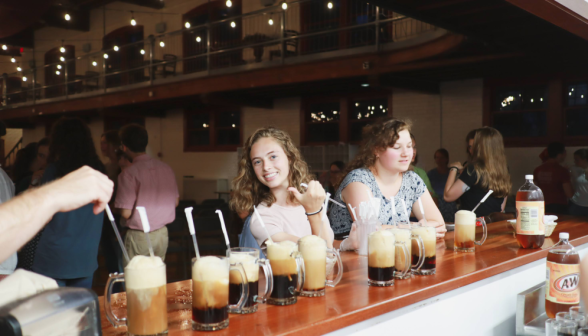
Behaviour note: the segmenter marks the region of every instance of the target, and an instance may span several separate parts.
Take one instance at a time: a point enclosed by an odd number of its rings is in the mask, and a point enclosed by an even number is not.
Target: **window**
[[[76,72],[76,61],[69,61],[75,58],[75,46],[71,45],[64,45],[63,47],[65,52],[62,52],[62,47],[57,47],[50,50],[45,53],[44,60],[46,66],[44,72],[46,89],[44,89],[46,98],[51,98],[65,95],[65,72],[68,71],[68,81],[71,82],[75,76]],[[71,83],[68,87],[69,93],[75,92],[75,83]],[[65,67],[65,62],[61,61],[62,57],[67,61],[67,70]]]
[[[143,40],[143,26],[138,25],[136,26],[126,26],[111,32],[103,37],[103,50],[109,57],[105,59],[106,83],[107,87],[116,87],[141,82],[149,79],[145,74],[145,69],[141,68],[145,65],[148,53],[145,52],[144,43],[135,43]],[[116,45],[120,48],[118,51],[112,50]],[[138,68],[137,70],[127,71],[134,68]],[[110,75],[107,74],[114,73]]]
[[[523,87],[505,88],[497,88],[492,98],[492,105],[491,116],[492,126],[499,130],[505,138],[519,138],[542,137],[547,136],[547,120],[548,94],[546,85],[540,86]]]
[[[390,115],[388,110],[390,92],[376,92],[374,93],[365,93],[357,96],[339,97],[308,98],[303,101],[302,120],[302,145],[319,145],[345,143],[360,143],[362,136],[362,128],[378,118]]]
[[[565,136],[588,136],[588,111],[588,82],[580,82],[578,83],[570,84],[567,86],[566,95],[563,100],[566,101],[565,108]]]
[[[239,110],[214,108],[216,109],[195,110],[195,109],[185,111],[185,118],[184,151],[233,151],[242,145],[242,141],[241,114]]]

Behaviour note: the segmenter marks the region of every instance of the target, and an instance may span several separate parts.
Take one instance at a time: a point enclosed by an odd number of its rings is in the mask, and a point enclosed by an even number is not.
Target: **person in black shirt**
[[[476,130],[474,140],[471,159],[465,169],[460,162],[453,163],[450,168],[444,194],[444,201],[451,202],[459,199],[461,204],[460,210],[472,210],[486,194],[489,190],[493,190],[493,194],[482,204],[476,210],[476,216],[485,216],[493,212],[502,212],[512,185],[508,171],[504,151],[503,138],[499,131],[490,127],[484,127]],[[463,171],[457,179],[457,172],[463,170]]]

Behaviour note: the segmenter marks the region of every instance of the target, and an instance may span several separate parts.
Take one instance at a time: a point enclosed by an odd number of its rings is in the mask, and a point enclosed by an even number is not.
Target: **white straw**
[[[222,211],[217,209],[215,212],[218,214],[220,222],[221,222],[221,227],[224,235],[227,248],[228,252],[230,249],[230,244],[226,228],[223,216]]]
[[[259,213],[255,206],[254,207],[254,212],[256,216],[260,222],[260,223],[262,227],[265,231],[268,237],[268,239],[272,244],[274,243],[260,215],[259,214]]]
[[[127,262],[130,262],[130,260],[127,252],[124,246],[124,244],[121,237],[117,227],[115,223],[114,217],[108,204],[106,204],[106,209],[107,215],[111,223],[117,239],[120,245],[120,246],[125,258],[126,258]]]
[[[330,193],[326,193],[328,194],[327,197],[328,201],[330,201],[343,208],[346,208],[345,205],[337,201],[336,201],[330,197]],[[305,183],[301,183],[300,185],[305,188],[308,189],[308,185]],[[326,201],[324,206],[326,209],[327,204]]]
[[[354,221],[357,221],[357,216],[355,210],[351,205],[352,204],[348,204],[349,207],[352,213]]]
[[[410,223],[410,218],[408,214],[406,204],[404,200],[404,199],[401,198],[401,201],[403,208],[404,213],[407,219],[408,223]]]
[[[184,209],[187,221],[189,227],[189,231],[192,237],[197,260],[198,259],[200,259],[199,248],[198,250],[197,241],[195,235],[195,227],[192,214],[193,208],[194,207],[189,207]]]
[[[489,190],[487,194],[484,197],[476,206],[472,211],[473,212],[475,212],[476,209],[493,193],[493,190]]]
[[[422,202],[421,198],[419,198],[418,201],[419,207],[423,217],[423,219],[426,219],[425,214],[424,208]]]
[[[308,189],[308,185],[305,183],[301,183],[300,185],[305,188]]]
[[[345,205],[339,202],[334,200],[331,198],[328,199],[328,200],[339,206],[343,208],[346,208]]]
[[[150,225],[148,220],[146,211],[145,207],[140,206],[136,207],[136,208],[139,213],[146,238],[148,244],[150,255],[153,259],[154,257],[154,253],[151,241],[149,235],[150,229]]]

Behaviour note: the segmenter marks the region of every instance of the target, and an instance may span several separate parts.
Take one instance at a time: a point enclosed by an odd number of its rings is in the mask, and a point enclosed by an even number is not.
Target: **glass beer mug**
[[[391,229],[395,236],[396,243],[403,243],[407,250],[409,258],[411,261],[409,269],[415,268],[420,269],[424,262],[425,252],[423,242],[420,236],[412,233],[408,226],[399,225],[399,227]],[[412,276],[412,272],[408,272],[403,276],[404,267],[405,263],[401,246],[397,246],[395,253],[395,263],[396,267],[395,278],[400,279],[408,279]],[[412,251],[413,240],[416,243],[417,251]],[[413,259],[413,252],[417,256],[416,263]]]
[[[165,335],[168,331],[167,300],[166,275],[166,266],[159,257],[135,256],[125,268],[123,274],[110,274],[105,291],[105,310],[107,318],[113,326],[117,327],[126,325],[130,336],[159,335]],[[127,318],[120,318],[113,313],[111,300],[113,285],[118,282],[125,282],[126,286],[127,312]]]
[[[230,263],[233,264],[241,263],[245,271],[247,278],[249,290],[249,294],[246,302],[242,309],[229,306],[229,313],[245,314],[257,312],[259,302],[264,303],[266,302],[273,289],[273,277],[270,265],[269,260],[265,259],[260,259],[260,250],[256,248],[240,247],[234,247],[230,249]],[[229,284],[229,304],[236,305],[239,301],[241,293],[242,281],[239,270],[231,270]],[[263,270],[265,275],[265,291],[261,297],[259,295],[259,270],[260,266]]]
[[[339,252],[335,249],[329,249],[325,240],[317,236],[311,235],[301,238],[298,242],[298,248],[304,261],[305,275],[305,279],[302,291],[299,296],[312,297],[324,296],[326,291],[325,286],[333,287],[337,285],[341,279],[343,274],[343,267]],[[333,260],[338,266],[338,272],[334,280],[327,280],[327,260]]]
[[[396,242],[394,233],[390,230],[380,230],[369,234],[368,239],[368,284],[371,286],[380,286],[378,287],[391,286],[394,284],[395,273],[400,273],[399,278],[404,278],[411,268],[410,256],[404,243],[400,242]],[[396,261],[395,254],[397,246],[402,249],[404,258],[404,265],[397,265],[404,270],[401,272],[396,269]]]
[[[476,218],[475,213],[465,210],[459,210],[455,215],[454,244],[454,251],[463,252],[475,252],[475,245],[482,245],[485,241],[487,237],[487,227],[483,217]],[[476,223],[481,223],[483,227],[483,238],[479,241],[475,240]]]
[[[304,261],[301,255],[298,251],[297,244],[290,241],[283,241],[267,244],[267,255],[271,265],[273,277],[273,290],[267,301],[268,304],[277,305],[290,305],[297,303],[297,296],[301,293],[305,280],[305,266]]]

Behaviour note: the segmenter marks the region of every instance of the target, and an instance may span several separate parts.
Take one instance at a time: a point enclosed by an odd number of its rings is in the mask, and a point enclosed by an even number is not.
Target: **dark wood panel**
[[[453,232],[449,232],[444,239],[437,241],[437,274],[430,276],[416,276],[410,279],[397,281],[394,286],[385,288],[369,287],[367,283],[367,259],[352,252],[343,252],[344,276],[337,287],[327,289],[326,297],[316,298],[299,298],[298,304],[281,307],[261,304],[258,312],[248,315],[230,315],[230,325],[227,329],[213,333],[217,335],[291,335],[304,333],[304,335],[318,335],[333,331],[444,293],[507,271],[546,257],[548,249],[558,241],[559,232],[569,232],[571,243],[575,246],[588,243],[588,223],[585,218],[562,217],[552,236],[546,239],[543,248],[534,250],[519,248],[512,228],[506,221],[489,224],[488,238],[483,246],[477,248],[476,253],[457,253],[453,251]],[[170,336],[202,334],[190,330],[191,322],[191,280],[168,284],[168,305]],[[106,319],[103,310],[103,297],[100,296],[103,332],[105,336],[124,334],[125,328],[114,329]],[[115,296],[115,313],[124,316],[126,303],[125,293]]]

